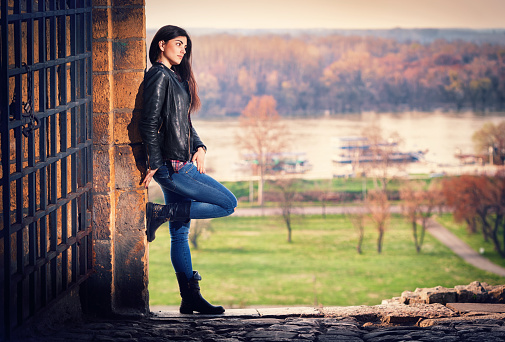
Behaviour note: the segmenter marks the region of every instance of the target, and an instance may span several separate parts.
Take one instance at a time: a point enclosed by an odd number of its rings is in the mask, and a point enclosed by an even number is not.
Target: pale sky
[[[310,28],[333,29],[371,29],[410,28],[505,28],[505,0],[181,0],[177,1],[165,0],[146,0],[146,22],[148,30],[170,24],[185,28],[272,29],[303,29]]]

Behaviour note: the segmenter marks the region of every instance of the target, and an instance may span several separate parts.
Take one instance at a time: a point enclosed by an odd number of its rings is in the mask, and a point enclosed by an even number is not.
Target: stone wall
[[[440,286],[429,288],[417,288],[414,292],[410,291],[404,291],[400,297],[396,297],[383,301],[383,304],[393,303],[406,304],[433,304],[437,303],[441,304],[454,303],[505,303],[505,285],[499,285],[493,286],[483,282],[474,281],[468,285],[459,285],[452,288],[447,288]]]
[[[94,176],[93,235],[94,265],[95,273],[87,285],[87,303],[91,311],[109,313],[145,313],[148,309],[147,275],[148,255],[144,222],[146,191],[140,185],[144,165],[137,125],[141,103],[142,82],[146,63],[146,56],[144,0],[93,0],[93,149]]]

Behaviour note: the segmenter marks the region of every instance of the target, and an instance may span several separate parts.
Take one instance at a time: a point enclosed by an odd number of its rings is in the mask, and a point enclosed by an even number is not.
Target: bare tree
[[[211,220],[209,219],[195,219],[191,221],[191,227],[189,235],[189,239],[194,249],[198,249],[199,245],[198,246],[198,241],[200,237],[205,237],[209,235],[212,231]]]
[[[279,194],[279,198],[281,205],[282,210],[282,214],[288,233],[287,241],[290,243],[292,242],[292,237],[291,216],[294,207],[294,203],[297,194],[296,189],[296,180],[292,178],[279,178],[274,182],[274,186],[277,190]]]
[[[433,182],[427,190],[424,182],[408,182],[404,184],[400,190],[400,197],[403,201],[402,206],[403,213],[412,225],[412,230],[415,246],[417,253],[420,253],[424,240],[428,220],[433,214],[434,209],[438,206],[442,198],[442,194],[440,186],[437,182]],[[418,230],[418,225],[419,221],[421,224],[420,230]]]
[[[400,190],[400,197],[403,202],[402,205],[402,210],[404,215],[411,224],[413,237],[414,242],[417,253],[420,253],[421,249],[424,239],[424,232],[425,234],[424,225],[421,230],[421,234],[418,234],[418,220],[421,215],[421,198],[422,184],[419,182],[406,182]]]
[[[385,191],[379,190],[372,190],[374,191],[369,191],[366,202],[366,206],[369,212],[370,217],[374,223],[378,233],[377,246],[377,250],[379,254],[382,252],[383,239],[388,221],[390,217],[390,204]]]
[[[264,95],[260,97],[253,96],[243,111],[239,119],[241,129],[237,137],[238,144],[246,151],[254,156],[256,161],[255,170],[259,177],[258,188],[258,204],[263,205],[263,189],[265,177],[268,171],[268,164],[273,154],[281,152],[286,144],[287,133],[285,128],[276,109],[276,102],[273,97]]]
[[[358,210],[352,210],[354,211],[346,210],[346,216],[350,221],[353,226],[358,232],[358,242],[356,246],[356,249],[359,255],[362,253],[362,245],[364,237],[366,217],[367,215],[366,208],[362,207],[359,207]]]
[[[328,184],[318,183],[317,187],[315,188],[319,190],[318,199],[320,201],[322,210],[322,217],[326,219],[326,204],[330,201],[331,197],[332,183],[332,179],[329,179]]]

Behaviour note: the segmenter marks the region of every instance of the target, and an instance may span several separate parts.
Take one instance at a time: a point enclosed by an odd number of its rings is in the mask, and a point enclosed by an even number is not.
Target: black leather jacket
[[[187,81],[180,81],[174,72],[161,63],[154,63],[144,77],[143,108],[139,126],[140,134],[147,151],[147,160],[149,168],[153,170],[163,165],[165,161],[171,160],[188,161],[200,146],[207,149],[190,123],[189,110],[191,99]]]

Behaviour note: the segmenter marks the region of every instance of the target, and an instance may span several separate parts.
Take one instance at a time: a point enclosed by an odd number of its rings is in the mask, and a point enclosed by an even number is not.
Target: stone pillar
[[[143,169],[143,159],[137,125],[141,103],[142,83],[146,62],[145,21],[145,0],[93,0],[93,145],[94,181],[93,218],[93,238],[94,274],[87,284],[86,304],[89,310],[99,313],[119,314],[146,313],[148,309],[148,254],[144,218],[147,193],[140,185]]]

